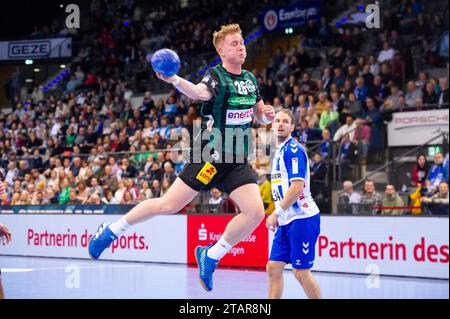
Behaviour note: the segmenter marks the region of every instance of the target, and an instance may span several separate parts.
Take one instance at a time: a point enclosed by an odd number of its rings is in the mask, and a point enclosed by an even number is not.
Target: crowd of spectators
[[[151,92],[146,91],[141,105],[132,105],[131,100],[138,88],[127,74],[127,70],[146,78],[151,74],[148,64],[148,54],[163,46],[175,49],[183,60],[190,60],[197,52],[212,51],[211,34],[221,23],[231,22],[238,12],[232,11],[229,3],[215,0],[210,8],[195,7],[187,11],[178,6],[162,7],[149,13],[132,1],[97,1],[92,2],[89,14],[98,25],[85,42],[69,73],[61,83],[58,91],[45,94],[37,87],[31,92],[27,104],[17,101],[11,114],[0,113],[0,180],[4,181],[5,193],[0,200],[3,205],[34,204],[134,204],[144,199],[163,195],[186,163],[179,152],[170,150],[174,143],[170,136],[191,125],[198,116],[198,104],[172,90],[165,99],[154,99]],[[421,8],[405,0],[406,6],[398,6],[398,12],[384,12],[384,30],[376,32],[374,47],[368,51],[361,47],[365,36],[359,26],[347,27],[341,32],[332,27],[324,16],[318,24],[311,20],[298,38],[298,45],[286,49],[278,48],[264,70],[251,70],[256,75],[263,99],[277,109],[287,108],[293,111],[296,120],[294,136],[312,151],[311,184],[314,196],[327,197],[328,160],[333,156],[332,145],[338,145],[337,163],[342,167],[341,180],[354,180],[353,167],[381,157],[386,146],[386,124],[392,119],[392,112],[430,108],[448,108],[448,78],[430,78],[425,70],[406,82],[404,70],[411,68],[407,59],[408,42],[405,37],[421,34],[425,37],[442,32],[444,23],[437,13],[433,18],[428,31],[423,29],[424,14]],[[379,206],[399,202],[394,188],[386,189],[386,204],[369,181],[359,202],[364,203],[374,202]],[[267,187],[267,161],[255,161],[253,166],[259,177],[262,194]],[[417,168],[417,183],[425,178],[422,166]],[[441,183],[431,183],[434,193],[424,194],[432,198]],[[205,10],[210,10],[212,24],[204,19]],[[269,195],[264,204],[270,210],[271,202]],[[212,195],[218,202],[221,197],[215,190]],[[389,15],[394,13],[401,17],[398,21]],[[215,11],[229,14],[212,15]],[[188,32],[193,38],[185,38]]]
[[[448,190],[449,176],[449,164],[448,153],[445,159],[442,153],[437,152],[434,157],[434,163],[431,165],[427,163],[427,157],[423,154],[417,155],[417,163],[413,166],[411,174],[410,187],[405,189],[404,196],[400,196],[399,191],[391,184],[386,185],[384,197],[376,191],[374,181],[369,179],[365,180],[362,195],[354,191],[352,182],[348,180],[344,181],[342,191],[339,198],[339,209],[348,214],[370,214],[393,215],[402,215],[407,213],[418,214],[424,213],[431,214],[448,214],[449,194]]]

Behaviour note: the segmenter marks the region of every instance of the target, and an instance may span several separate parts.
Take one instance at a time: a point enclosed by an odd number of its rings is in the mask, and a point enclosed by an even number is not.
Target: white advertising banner
[[[103,222],[112,222],[118,219],[121,215],[55,215],[13,214],[11,215],[0,215],[0,222],[8,226],[12,233],[13,241],[7,246],[0,245],[0,254],[9,255],[78,258],[89,258],[87,246],[90,236],[94,235],[99,225]],[[176,263],[187,263],[187,216],[183,215],[161,216],[149,220],[133,227],[124,234],[116,241],[102,254],[101,259],[108,260],[142,261]]]
[[[0,60],[19,60],[32,59],[55,58],[72,57],[72,38],[47,38],[45,39],[26,40],[16,41],[0,41]]]
[[[393,113],[393,119],[388,125],[388,146],[407,146],[422,145],[437,135],[442,131],[448,132],[449,128],[449,113],[447,109],[442,110],[419,111],[411,112],[401,112]],[[442,139],[437,139],[431,143],[440,144]]]
[[[330,216],[321,218],[321,234],[316,245],[316,257],[315,270],[325,271],[407,276],[438,278],[449,278],[449,219],[437,217],[373,217]]]
[[[389,275],[449,279],[449,219],[445,217],[385,217],[363,216],[321,216],[321,233],[315,248],[316,256],[313,270],[320,271],[376,275]],[[89,238],[103,221],[110,222],[115,220],[121,215],[65,215],[1,214],[0,223],[8,225],[13,235],[13,241],[7,246],[0,245],[0,255],[34,256],[76,258],[88,258],[87,245]],[[157,217],[131,228],[102,255],[103,260],[141,261],[172,263],[188,263],[187,253],[188,247],[188,216],[183,215]],[[270,253],[274,233],[270,231],[268,243]]]
[[[390,217],[336,216],[321,216],[321,233],[316,245],[316,255],[313,270],[320,271],[350,273],[373,275],[391,275],[449,279],[449,219],[437,217]],[[274,232],[269,232],[269,255],[271,249]],[[292,269],[291,264],[287,268]]]

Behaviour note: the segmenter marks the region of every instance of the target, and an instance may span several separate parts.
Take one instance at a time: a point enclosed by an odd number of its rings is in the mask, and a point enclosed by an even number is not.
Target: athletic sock
[[[109,227],[112,232],[117,236],[119,236],[127,230],[130,226],[127,222],[125,218],[125,216],[124,216],[115,222],[110,224]]]
[[[213,259],[218,260],[219,260],[228,253],[228,252],[233,246],[226,242],[226,241],[223,236],[221,236],[217,243],[207,251],[207,256]]]

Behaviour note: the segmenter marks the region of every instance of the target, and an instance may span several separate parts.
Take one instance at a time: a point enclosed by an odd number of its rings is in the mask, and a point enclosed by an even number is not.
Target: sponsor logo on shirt
[[[228,99],[228,104],[232,106],[252,106],[256,104],[256,98],[253,96],[235,96]]]
[[[253,108],[248,108],[250,109],[238,110],[227,110],[226,120],[226,124],[235,125],[241,125],[246,124],[252,121],[253,112]]]

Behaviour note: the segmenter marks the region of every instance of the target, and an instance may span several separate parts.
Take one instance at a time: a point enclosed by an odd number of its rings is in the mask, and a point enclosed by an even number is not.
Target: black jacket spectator
[[[426,90],[424,90],[423,95],[423,104],[428,105],[434,105],[438,103],[439,97],[433,90],[431,93]]]

